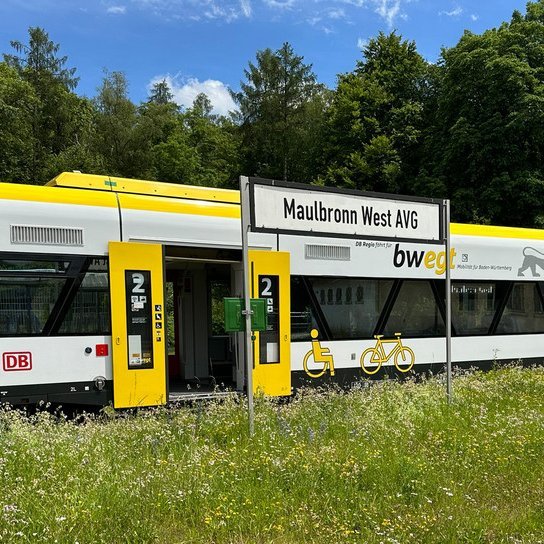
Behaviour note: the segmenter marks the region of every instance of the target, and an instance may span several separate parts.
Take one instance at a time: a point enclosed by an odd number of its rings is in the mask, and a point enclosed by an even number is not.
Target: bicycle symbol
[[[402,345],[401,338],[401,333],[395,333],[396,339],[390,339],[382,340],[383,335],[376,335],[376,345],[365,350],[360,357],[360,363],[363,371],[368,374],[372,375],[378,372],[384,362],[386,362],[394,356],[394,366],[401,372],[407,372],[413,367],[415,360],[415,355],[412,349],[406,346]],[[390,342],[397,345],[387,355],[383,344],[390,344]]]
[[[318,332],[316,329],[312,329],[311,333],[312,341],[312,349],[305,354],[303,361],[303,366],[306,373],[313,378],[319,378],[329,369],[331,377],[335,375],[333,355],[330,352],[329,348],[323,347],[318,339]],[[313,357],[313,364],[323,365],[318,368],[309,368],[308,364]]]

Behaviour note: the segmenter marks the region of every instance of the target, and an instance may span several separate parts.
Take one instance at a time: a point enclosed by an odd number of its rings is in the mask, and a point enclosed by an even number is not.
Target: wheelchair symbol
[[[311,333],[312,341],[312,349],[305,354],[303,361],[303,366],[306,373],[313,378],[318,378],[324,375],[327,370],[329,370],[331,376],[335,375],[333,355],[330,352],[329,348],[323,347],[318,337],[319,332],[315,329],[312,329]],[[320,365],[316,367],[312,365]]]

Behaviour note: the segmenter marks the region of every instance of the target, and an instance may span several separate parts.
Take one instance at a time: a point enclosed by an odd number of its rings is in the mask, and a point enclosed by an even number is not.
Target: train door
[[[114,408],[120,408],[161,405],[167,401],[166,388],[165,312],[164,299],[163,247],[158,244],[151,244],[120,242],[109,242],[110,264],[110,287],[111,297],[113,378]]]
[[[210,393],[220,390],[237,388],[236,377],[236,355],[231,335],[224,331],[223,304],[223,297],[232,296],[232,266],[239,264],[240,252],[236,252],[209,248],[189,248],[173,246],[166,246],[165,263],[168,299],[166,303],[168,311],[168,358],[169,392],[171,398],[179,398],[186,394]]]
[[[253,385],[254,391],[273,396],[291,395],[290,321],[290,255],[286,252],[264,251],[249,251],[251,295],[252,298],[265,298],[267,311],[268,323],[266,331],[255,333],[253,375]]]

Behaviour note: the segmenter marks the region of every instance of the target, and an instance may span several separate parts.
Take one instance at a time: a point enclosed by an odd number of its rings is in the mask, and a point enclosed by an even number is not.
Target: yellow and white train
[[[44,187],[0,183],[0,401],[21,404],[41,401],[122,407],[160,405],[189,393],[208,391],[221,384],[243,392],[246,380],[241,340],[222,329],[221,303],[224,296],[242,296],[243,276],[239,192],[64,172]],[[251,233],[249,252],[252,296],[267,298],[269,324],[266,332],[256,333],[253,368],[253,388],[269,395],[289,395],[298,384],[332,379],[347,383],[372,375],[442,368],[445,362],[444,253],[433,244],[357,239],[341,239],[277,233]],[[544,285],[538,276],[544,268],[544,231],[536,230],[452,224],[452,356],[454,365],[487,364],[494,361],[540,362],[544,357]]]

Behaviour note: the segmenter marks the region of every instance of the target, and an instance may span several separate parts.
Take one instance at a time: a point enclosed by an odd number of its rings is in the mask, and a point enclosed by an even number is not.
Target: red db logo
[[[2,357],[3,369],[5,371],[28,371],[32,369],[32,356],[31,352],[12,352],[10,353],[3,353]]]

